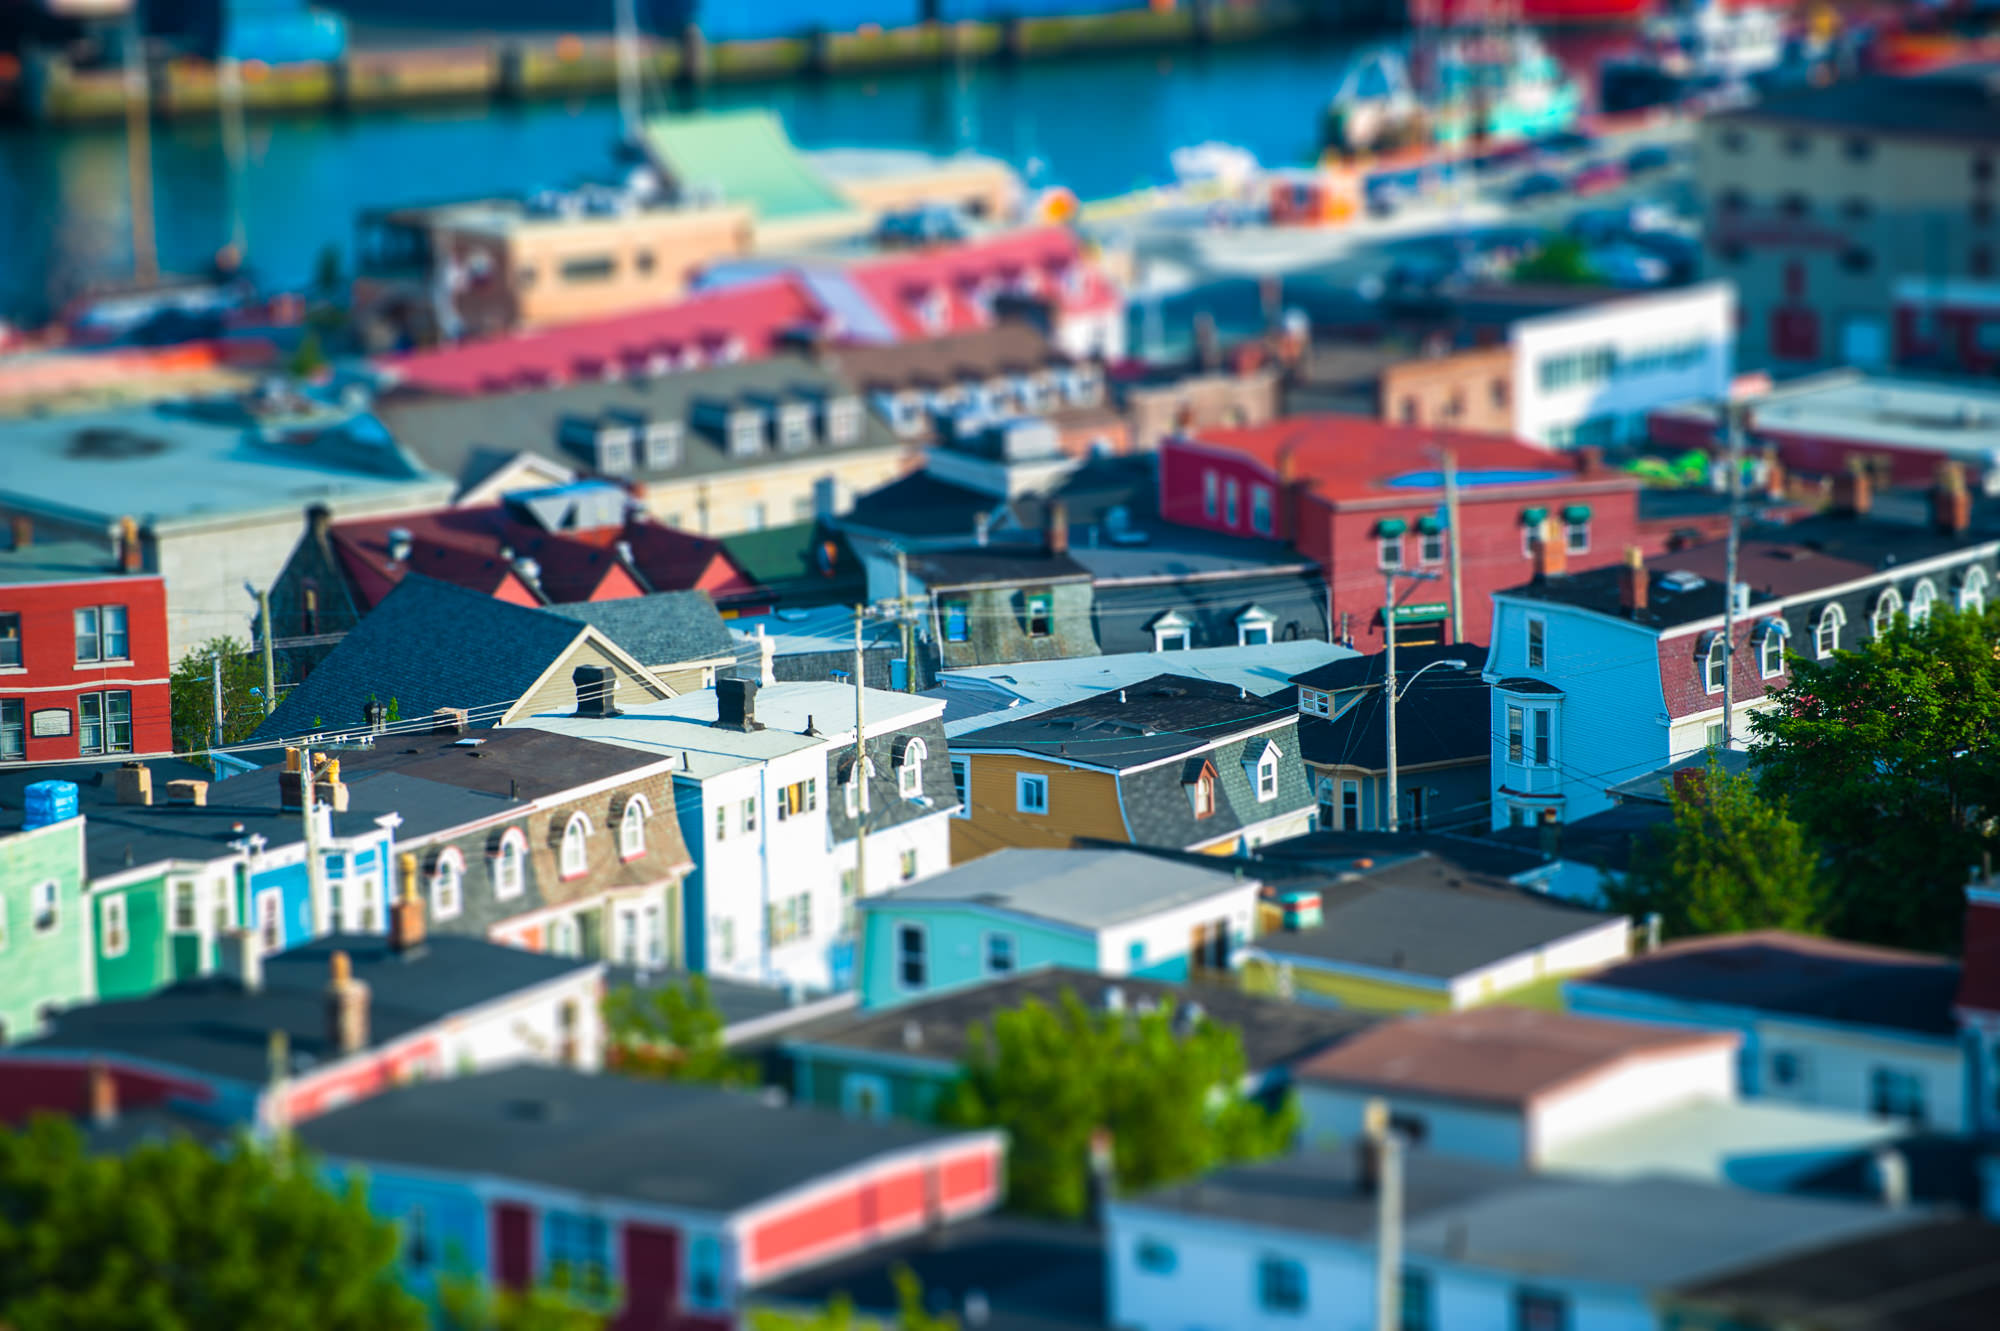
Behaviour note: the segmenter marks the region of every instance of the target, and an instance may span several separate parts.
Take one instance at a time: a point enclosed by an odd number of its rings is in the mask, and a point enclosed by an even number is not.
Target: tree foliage
[[[835,1294],[824,1307],[807,1311],[761,1308],[751,1310],[748,1318],[751,1331],[864,1331],[868,1328],[887,1328],[877,1319],[857,1315],[852,1298],[843,1292]],[[921,1281],[908,1266],[899,1264],[890,1274],[897,1293],[898,1312],[890,1326],[896,1331],[959,1331],[960,1321],[954,1314],[930,1314],[924,1307]]]
[[[1054,1009],[1033,999],[975,1031],[965,1073],[941,1107],[945,1121],[963,1126],[999,1126],[1009,1133],[1009,1201],[1023,1211],[1079,1217],[1091,1203],[1091,1138],[1100,1128],[1111,1135],[1114,1182],[1121,1189],[1141,1189],[1198,1175],[1225,1162],[1269,1156],[1288,1147],[1297,1130],[1296,1109],[1288,1102],[1274,1111],[1241,1095],[1246,1063],[1237,1031],[1204,1019],[1182,1022],[1171,1003],[1145,1013],[1091,1011],[1070,991]]]
[[[2000,607],[1962,614],[1940,603],[1925,621],[1913,624],[1901,617],[1880,637],[1821,662],[1794,655],[1789,682],[1776,692],[1776,709],[1752,714],[1758,781],[1767,797],[1787,796],[1801,823],[1828,854],[1831,869],[1830,930],[1845,937],[1925,949],[1953,949],[1962,923],[1962,893],[1970,868],[1993,843],[1990,819],[2000,808],[2000,664],[1993,645],[2000,636]]]
[[[212,675],[214,657],[221,657],[224,744],[236,743],[248,737],[265,718],[261,656],[257,650],[228,635],[212,639],[190,650],[175,666],[169,679],[174,749],[181,754],[205,750],[213,744],[214,698]]]
[[[281,1148],[266,1150],[247,1141],[218,1154],[185,1137],[136,1147],[127,1154],[90,1154],[78,1129],[66,1120],[41,1116],[22,1131],[0,1131],[0,1323],[13,1331],[211,1331],[228,1326],[267,1331],[424,1331],[424,1307],[398,1283],[398,1231],[371,1215],[358,1192],[330,1192],[308,1165]]]
[[[1675,785],[1670,794],[1673,820],[1637,842],[1628,875],[1607,883],[1604,894],[1611,908],[1638,917],[1659,913],[1663,932],[1670,937],[1759,929],[1781,929],[1815,933],[1823,931],[1826,899],[1819,847],[1790,816],[1784,798],[1766,799],[1748,775],[1730,775],[1711,759],[1706,771]]]
[[[1527,283],[1573,285],[1591,285],[1601,279],[1589,260],[1588,252],[1582,241],[1574,237],[1563,235],[1551,237],[1541,249],[1518,262],[1512,274],[1515,281]]]
[[[579,1306],[568,1295],[547,1286],[523,1291],[495,1288],[473,1276],[457,1274],[443,1277],[438,1284],[437,1331],[604,1331],[608,1319],[601,1313]]]
[[[703,975],[692,975],[685,984],[642,990],[627,985],[607,992],[604,1002],[608,1065],[627,1075],[728,1086],[748,1086],[758,1081],[756,1067],[729,1054],[723,1040],[724,1021]]]

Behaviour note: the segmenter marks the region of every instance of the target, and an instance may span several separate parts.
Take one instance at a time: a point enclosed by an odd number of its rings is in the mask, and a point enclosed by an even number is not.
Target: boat
[[[1803,41],[1795,43],[1788,34],[1784,19],[1772,10],[1751,7],[1727,8],[1713,0],[1700,0],[1696,4],[1646,22],[1638,48],[1600,62],[1598,74],[1599,108],[1612,113],[1716,101],[1749,83],[1767,81],[1785,66],[1809,64],[1816,58]]]
[[[1446,33],[1418,44],[1408,57],[1397,47],[1377,47],[1360,54],[1343,72],[1327,110],[1323,139],[1327,147],[1347,154],[1414,146],[1484,146],[1537,138],[1570,128],[1582,110],[1582,92],[1533,32],[1524,30],[1489,33]]]

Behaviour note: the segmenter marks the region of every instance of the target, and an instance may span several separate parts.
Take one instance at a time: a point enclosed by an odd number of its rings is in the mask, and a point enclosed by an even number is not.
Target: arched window
[[[1815,628],[1815,650],[1817,658],[1822,660],[1830,658],[1839,648],[1840,629],[1845,625],[1845,613],[1841,606],[1836,603],[1826,606],[1817,620]]]
[[[1912,625],[1926,622],[1931,614],[1936,598],[1936,589],[1929,579],[1921,579],[1913,589],[1909,604],[1908,617]]]
[[[927,754],[927,747],[922,739],[913,737],[907,741],[898,768],[898,793],[905,798],[914,798],[921,795],[923,788],[922,767]]]
[[[503,833],[493,859],[492,872],[495,897],[502,900],[518,896],[525,890],[525,870],[527,847],[525,835],[517,828],[510,827]]]
[[[1897,617],[1904,610],[1901,594],[1892,587],[1884,590],[1877,599],[1871,615],[1871,629],[1873,637],[1879,639],[1885,636]]]
[[[587,869],[588,837],[592,827],[586,815],[578,812],[573,814],[564,828],[560,850],[560,874],[565,879],[581,876]]]
[[[1727,672],[1727,643],[1720,633],[1711,635],[1704,659],[1704,688],[1707,693],[1719,693],[1723,691]]]
[[[1770,619],[1761,626],[1758,644],[1760,677],[1768,679],[1783,674],[1785,645],[1788,635],[1788,627],[1782,619]]]
[[[439,855],[432,872],[430,889],[432,919],[447,920],[456,917],[462,910],[464,865],[463,857],[456,848],[447,847]]]
[[[627,860],[637,858],[646,852],[645,821],[650,814],[650,805],[643,796],[634,795],[626,804],[619,822],[620,857]]]
[[[1963,612],[1975,614],[1983,612],[1985,597],[1989,588],[1989,580],[1985,568],[1975,565],[1965,571],[1958,595],[1958,608]]]

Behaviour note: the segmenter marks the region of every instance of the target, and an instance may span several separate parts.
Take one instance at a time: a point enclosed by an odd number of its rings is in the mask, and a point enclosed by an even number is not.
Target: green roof
[[[655,166],[687,192],[714,191],[726,202],[751,205],[762,220],[779,221],[850,213],[851,206],[794,147],[776,113],[756,109],[653,117],[645,122],[644,143]]]

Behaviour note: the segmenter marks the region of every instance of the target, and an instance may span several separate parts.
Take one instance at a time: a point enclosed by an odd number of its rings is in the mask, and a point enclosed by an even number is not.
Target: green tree
[[[921,1281],[907,1265],[898,1264],[890,1274],[897,1293],[898,1311],[892,1323],[886,1325],[878,1319],[857,1315],[852,1298],[844,1292],[833,1295],[824,1307],[806,1311],[797,1311],[766,1308],[752,1309],[749,1314],[750,1331],[862,1331],[866,1328],[892,1328],[896,1331],[959,1331],[961,1321],[953,1314],[930,1314],[923,1306]]]
[[[608,1065],[627,1075],[729,1086],[755,1085],[758,1073],[754,1065],[730,1055],[723,1041],[724,1021],[703,975],[692,975],[685,985],[665,985],[644,991],[628,985],[607,992],[604,1002]]]
[[[1942,604],[1916,625],[1901,617],[1882,635],[1823,661],[1791,656],[1791,678],[1776,694],[1776,708],[1751,716],[1758,783],[1768,797],[1787,796],[1798,820],[1828,855],[1831,878],[1829,930],[1844,937],[1923,949],[1955,949],[1962,922],[1962,894],[1970,869],[1993,844],[1992,812],[2000,808],[2000,663],[1993,646],[2000,635],[2000,607],[1961,614]]]
[[[1570,285],[1592,285],[1601,278],[1589,261],[1586,247],[1579,239],[1569,236],[1554,236],[1537,252],[1519,261],[1512,272],[1515,281],[1527,283]]]
[[[310,378],[325,369],[328,363],[322,343],[320,328],[309,322],[287,362],[287,371],[296,378]]]
[[[177,752],[188,753],[208,749],[213,742],[214,702],[213,661],[221,657],[223,741],[228,745],[245,739],[265,718],[261,656],[257,650],[230,636],[214,638],[190,650],[172,670],[170,688],[174,746]]]
[[[1274,1154],[1288,1147],[1297,1130],[1296,1112],[1289,1100],[1274,1111],[1240,1094],[1246,1066],[1237,1031],[1204,1019],[1183,1023],[1170,1003],[1146,1013],[1091,1011],[1070,991],[1054,1009],[1035,1000],[995,1016],[990,1027],[975,1030],[965,1075],[941,1106],[944,1120],[962,1126],[999,1126],[1009,1133],[1009,1201],[1023,1211],[1077,1217],[1090,1205],[1092,1137],[1100,1130],[1110,1133],[1114,1181],[1120,1189],[1141,1189],[1195,1176],[1223,1163]]]
[[[343,293],[343,275],[341,253],[337,244],[329,243],[323,246],[316,257],[312,293],[322,300],[337,302]]]
[[[1713,759],[1698,779],[1676,784],[1670,794],[1673,822],[1654,829],[1636,844],[1629,874],[1606,883],[1605,898],[1613,909],[1636,917],[1658,912],[1664,933],[1672,937],[1769,928],[1815,933],[1823,931],[1826,899],[1819,848],[1789,815],[1784,798],[1765,799],[1750,776],[1727,774]]]
[[[0,1131],[0,1323],[14,1331],[204,1331],[224,1327],[282,1331],[424,1331],[425,1309],[399,1284],[397,1229],[371,1215],[358,1191],[334,1192],[324,1187],[310,1164],[282,1148],[265,1149],[246,1140],[224,1153],[211,1152],[185,1137],[136,1147],[124,1155],[90,1153],[76,1126],[44,1115],[19,1131]]]
[[[603,1331],[607,1323],[606,1315],[578,1305],[565,1294],[547,1286],[524,1291],[495,1288],[471,1275],[453,1274],[439,1280],[437,1331]]]

